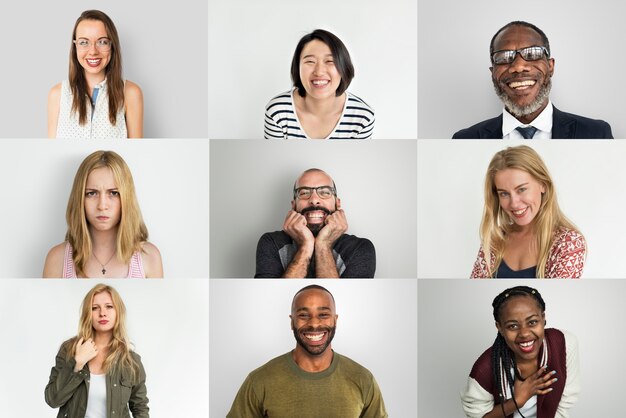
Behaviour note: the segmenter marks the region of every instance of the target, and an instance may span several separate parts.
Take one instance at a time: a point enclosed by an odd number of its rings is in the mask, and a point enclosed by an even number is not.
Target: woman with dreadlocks
[[[466,389],[460,394],[466,416],[472,418],[567,418],[569,409],[577,399],[580,389],[577,341],[573,335],[553,328],[545,328],[545,302],[537,290],[526,286],[517,286],[500,293],[493,301],[493,313],[498,333],[493,345],[480,356],[471,370]]]

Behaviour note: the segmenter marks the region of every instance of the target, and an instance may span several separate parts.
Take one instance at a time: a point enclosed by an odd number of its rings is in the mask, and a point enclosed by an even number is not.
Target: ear
[[[490,66],[489,68],[489,72],[493,74],[493,66]]]
[[[546,185],[544,183],[540,183],[540,190],[542,194],[545,193],[546,189]]]
[[[552,76],[554,72],[555,63],[555,59],[554,58],[550,58],[548,61],[549,71],[550,76]]]
[[[292,315],[289,315],[290,321],[290,329],[292,330],[294,329],[293,324],[293,320]]]
[[[500,334],[503,333],[500,331],[502,331],[499,323],[496,320],[495,325],[497,329]]]
[[[545,312],[542,312],[542,318],[544,322],[544,328],[547,324],[547,322],[545,318]]]
[[[291,203],[291,207],[293,211],[294,209],[294,212],[296,207],[295,202],[295,200],[292,200]]]
[[[341,199],[337,197],[336,200],[336,210],[342,209],[341,208]]]

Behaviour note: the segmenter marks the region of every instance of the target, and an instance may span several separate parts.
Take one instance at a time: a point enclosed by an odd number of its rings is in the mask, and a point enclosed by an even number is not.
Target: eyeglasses
[[[549,57],[549,52],[547,48],[542,46],[533,46],[515,50],[507,50],[497,51],[492,54],[492,60],[493,64],[499,65],[504,64],[510,64],[514,61],[517,54],[519,53],[522,58],[526,61],[534,61],[539,60],[545,57]]]
[[[100,51],[106,51],[110,50],[112,43],[110,39],[106,38],[101,38],[95,41],[95,47]],[[94,43],[86,39],[81,38],[73,41],[77,48],[81,50],[87,50],[91,48]]]
[[[307,200],[311,198],[313,192],[314,190],[321,199],[327,199],[335,195],[336,191],[334,187],[328,186],[321,186],[317,187],[301,187],[294,189],[294,199],[297,198],[303,200]]]

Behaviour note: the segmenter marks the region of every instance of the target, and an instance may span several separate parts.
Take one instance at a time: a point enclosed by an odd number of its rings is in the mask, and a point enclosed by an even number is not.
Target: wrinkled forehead
[[[533,46],[545,46],[543,41],[541,35],[534,30],[532,28],[520,25],[513,25],[500,32],[494,40],[494,51],[518,49]]]
[[[333,181],[331,177],[323,171],[319,170],[304,172],[296,181],[295,186],[296,188],[301,187],[333,186]]]
[[[334,301],[330,293],[320,289],[308,289],[298,293],[294,298],[292,305],[292,312],[294,313],[302,309],[306,309],[312,311],[316,311],[320,308],[329,308],[334,313],[336,310]]]

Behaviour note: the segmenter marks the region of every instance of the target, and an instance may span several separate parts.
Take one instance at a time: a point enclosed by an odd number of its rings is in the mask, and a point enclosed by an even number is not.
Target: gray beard
[[[542,85],[538,94],[534,101],[528,105],[524,106],[519,106],[513,102],[503,89],[499,85],[497,81],[492,79],[495,91],[498,96],[504,104],[507,111],[517,118],[527,116],[539,110],[548,99],[551,91],[551,76],[547,83]]]

